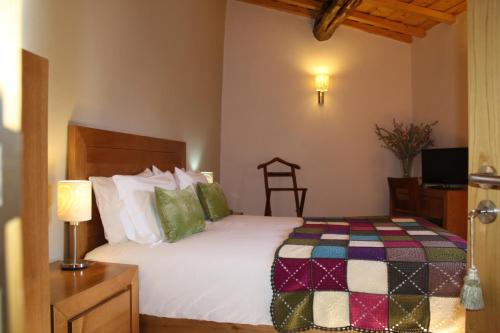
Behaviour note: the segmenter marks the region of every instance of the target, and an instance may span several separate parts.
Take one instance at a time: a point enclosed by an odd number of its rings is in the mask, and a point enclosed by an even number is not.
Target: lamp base
[[[86,260],[74,260],[76,261],[70,260],[63,260],[65,261],[61,262],[61,269],[64,270],[78,270],[87,268],[87,264],[88,265]]]

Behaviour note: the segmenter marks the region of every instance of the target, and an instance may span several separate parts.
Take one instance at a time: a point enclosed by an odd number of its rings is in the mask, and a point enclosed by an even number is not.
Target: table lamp
[[[86,260],[81,260],[76,258],[77,248],[77,227],[80,222],[91,220],[92,215],[91,211],[92,209],[91,182],[83,180],[64,180],[57,183],[57,215],[58,219],[65,222],[69,222],[73,230],[73,259],[66,259],[62,262],[61,267],[64,270],[77,270],[87,268]]]

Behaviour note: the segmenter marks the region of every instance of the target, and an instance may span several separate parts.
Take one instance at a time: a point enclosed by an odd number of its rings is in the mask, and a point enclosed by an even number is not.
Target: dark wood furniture
[[[265,186],[266,203],[265,206],[265,216],[272,216],[271,203],[271,193],[277,191],[277,192],[290,191],[294,192],[295,205],[296,209],[296,213],[298,217],[302,217],[306,194],[308,188],[299,188],[297,185],[296,174],[295,170],[300,169],[299,165],[288,162],[278,157],[276,157],[269,161],[258,165],[257,169],[263,169]],[[292,180],[292,187],[288,188],[274,187],[269,187],[269,179],[274,177],[290,177]],[[273,172],[268,169],[270,165],[275,163],[280,163],[290,168],[290,171],[282,172]],[[301,193],[300,198],[299,197],[299,192]]]
[[[186,164],[186,142],[175,141],[96,129],[73,125],[70,125],[68,135],[68,179],[87,179],[91,176],[101,176],[108,177],[118,174],[136,174],[151,166],[155,165],[162,170],[174,171],[174,167],[185,168]],[[105,243],[104,233],[94,196],[92,210],[92,220],[80,224],[78,228],[77,251],[77,258],[83,258],[86,253]],[[72,237],[68,237],[70,242],[69,246],[70,256],[73,248]]]
[[[32,333],[46,333],[50,331],[49,288],[49,270],[46,264],[49,262],[48,245],[49,206],[48,171],[48,82],[49,64],[48,60],[23,49],[22,54],[22,185],[22,232],[24,295],[24,331]]]
[[[442,221],[442,227],[459,236],[467,240],[467,220],[468,208],[467,189],[449,189],[431,188],[419,187],[419,194],[421,206],[419,215],[432,219],[437,219]]]
[[[418,185],[418,178],[388,178],[390,193],[390,216],[396,216],[400,215],[421,216],[427,218],[431,221],[436,223],[451,232],[467,240],[467,189],[428,188]]]
[[[137,266],[129,265],[94,262],[90,262],[88,268],[80,271],[64,271],[60,269],[60,262],[55,262],[50,265],[50,291],[52,322],[52,333],[88,333],[92,332],[109,333],[139,333],[139,319],[138,270]]]
[[[418,178],[388,178],[389,189],[390,193],[390,216],[403,215],[412,215],[414,216],[419,215],[420,209],[420,204],[419,187]]]
[[[109,131],[70,125],[68,140],[68,177],[72,179],[86,179],[90,176],[110,176],[116,174],[135,174],[154,164],[164,170],[173,170],[174,166],[185,167],[186,159],[186,144],[182,142]],[[232,323],[219,323],[196,320],[167,318],[144,315],[140,315],[140,329],[141,333],[168,332],[225,333],[234,332],[257,333],[275,333],[276,331],[272,326],[262,325],[258,326]],[[78,257],[82,258],[86,253],[104,243],[104,234],[97,207],[94,202],[92,220],[79,225],[78,236],[79,247],[77,251]],[[57,283],[72,284],[66,281],[76,281],[58,278]],[[319,333],[319,330],[312,330],[311,333]],[[65,297],[58,296],[52,299],[60,299]],[[89,268],[81,272],[91,272]],[[64,273],[57,270],[56,275]]]

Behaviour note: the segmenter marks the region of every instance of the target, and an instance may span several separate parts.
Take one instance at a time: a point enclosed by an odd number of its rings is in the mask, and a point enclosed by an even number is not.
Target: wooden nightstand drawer
[[[96,262],[92,262],[87,269],[76,271],[61,271],[59,263],[51,264],[51,304],[53,333],[122,333],[139,333],[138,296],[138,273],[137,266]]]
[[[131,300],[131,294],[129,289],[123,292],[110,299],[70,321],[71,332],[84,333],[95,332],[108,333],[115,333],[120,332],[127,333],[131,333],[131,308],[130,304]]]

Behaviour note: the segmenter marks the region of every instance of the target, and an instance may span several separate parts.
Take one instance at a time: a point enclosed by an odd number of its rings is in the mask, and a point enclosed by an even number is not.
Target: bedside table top
[[[61,262],[57,261],[50,264],[51,304],[55,304],[74,295],[78,294],[108,280],[115,278],[121,274],[134,272],[137,270],[137,266],[133,265],[119,264],[98,262],[89,261],[86,269],[73,271],[67,270],[61,270],[60,266]]]

